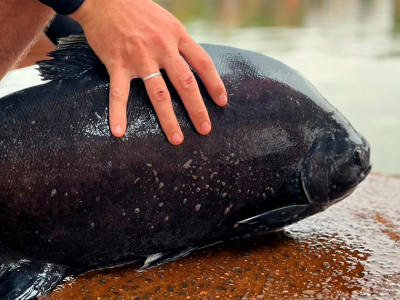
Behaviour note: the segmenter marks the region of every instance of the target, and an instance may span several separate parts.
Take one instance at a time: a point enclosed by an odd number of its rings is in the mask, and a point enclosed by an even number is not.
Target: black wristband
[[[85,0],[39,0],[39,1],[48,6],[52,8],[53,10],[59,14],[64,15],[69,15],[76,11],[82,4]]]

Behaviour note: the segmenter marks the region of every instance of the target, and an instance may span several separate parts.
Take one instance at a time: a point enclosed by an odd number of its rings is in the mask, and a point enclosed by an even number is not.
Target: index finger
[[[204,84],[207,90],[211,97],[217,105],[221,106],[225,106],[227,103],[227,93],[224,85],[220,77],[212,60],[205,50],[198,44],[189,36],[181,40],[179,47],[180,54],[184,57],[188,64],[197,72]]]

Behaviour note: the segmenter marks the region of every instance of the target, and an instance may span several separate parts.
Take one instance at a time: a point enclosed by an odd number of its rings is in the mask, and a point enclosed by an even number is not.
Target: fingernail
[[[174,145],[178,145],[178,144],[182,143],[183,139],[181,135],[178,133],[176,132],[172,134],[171,139],[171,140]]]
[[[219,97],[218,101],[218,105],[223,106],[227,104],[227,96],[225,94],[221,94]]]
[[[114,128],[114,134],[117,135],[121,135],[122,133],[122,127],[120,125],[116,125]]]
[[[203,122],[200,129],[201,131],[201,133],[206,134],[208,134],[211,130],[211,125],[207,122]]]

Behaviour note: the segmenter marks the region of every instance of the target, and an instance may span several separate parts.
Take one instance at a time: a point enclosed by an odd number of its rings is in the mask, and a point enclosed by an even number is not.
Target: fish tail
[[[68,268],[64,266],[47,263],[34,262],[29,260],[21,260],[17,261],[4,263],[0,261],[0,299],[5,300],[26,300],[43,296],[52,290],[60,281],[64,279],[68,271]]]

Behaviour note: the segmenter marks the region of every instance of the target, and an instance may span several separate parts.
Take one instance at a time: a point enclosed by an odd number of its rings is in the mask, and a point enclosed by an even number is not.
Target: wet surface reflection
[[[134,271],[135,265],[88,273],[71,279],[60,286],[45,299],[133,299],[137,300],[146,299],[341,299],[400,299],[400,178],[390,177],[371,174],[354,194],[344,201],[317,215],[289,227],[282,232],[233,241],[202,250],[177,261],[140,273]]]

